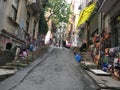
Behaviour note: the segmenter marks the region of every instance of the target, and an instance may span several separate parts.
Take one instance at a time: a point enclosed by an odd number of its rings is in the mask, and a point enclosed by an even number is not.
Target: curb
[[[85,69],[85,71],[89,76],[89,78],[90,76],[92,80],[98,85],[99,89],[98,90],[104,89],[115,90],[120,90],[120,87],[110,87],[103,85],[99,83],[90,75],[89,74],[87,71],[90,71],[90,68],[89,68],[83,64],[81,62],[81,67],[82,65],[83,69]]]
[[[85,69],[86,74],[97,84],[98,88],[97,90],[100,90],[101,89],[98,83],[94,80],[92,76],[88,74],[86,70],[90,71],[90,69],[83,64],[81,62],[80,65],[81,65],[83,69]]]
[[[53,52],[53,49],[52,48],[48,48],[48,51],[45,51],[49,53],[46,54],[45,53],[41,59],[40,57],[38,58],[32,63],[25,68],[19,71],[15,74],[13,75],[15,76],[12,76],[5,80],[1,82],[0,83],[1,90],[11,90],[22,82],[29,73],[38,65],[48,57],[51,52]]]

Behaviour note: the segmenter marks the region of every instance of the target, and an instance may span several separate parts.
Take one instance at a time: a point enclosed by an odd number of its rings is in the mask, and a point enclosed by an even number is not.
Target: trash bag
[[[82,61],[81,60],[81,55],[77,54],[75,56],[75,60],[78,62]]]
[[[45,37],[45,44],[50,44],[52,36],[51,31],[48,31]]]

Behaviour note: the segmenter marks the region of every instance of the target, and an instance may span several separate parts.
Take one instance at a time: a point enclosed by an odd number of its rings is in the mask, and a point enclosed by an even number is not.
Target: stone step
[[[13,63],[16,63],[27,64],[31,63],[33,60],[18,60]]]
[[[93,62],[88,62],[82,61],[81,64],[83,64],[84,67],[89,70],[92,69],[97,69],[98,67],[98,65]]]
[[[6,66],[12,66],[21,67],[25,67],[29,64],[21,63],[7,63]]]
[[[17,70],[22,68],[22,67],[10,66],[0,66],[1,69],[7,69],[12,70],[17,69]]]
[[[0,69],[0,75],[13,74],[16,72],[18,71],[16,69],[12,70],[6,69]]]
[[[94,69],[90,69],[90,71],[96,75],[105,76],[110,76],[111,74],[107,72],[102,71],[104,70]]]
[[[0,69],[0,81],[1,81],[11,76],[17,72],[17,70],[16,69],[12,70],[6,69]]]

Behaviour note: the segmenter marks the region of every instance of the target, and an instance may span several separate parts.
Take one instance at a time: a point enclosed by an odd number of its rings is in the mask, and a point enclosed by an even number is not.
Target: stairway
[[[91,58],[91,53],[87,51],[85,52],[81,52],[79,53],[83,56],[82,57],[81,63],[84,68],[89,70],[92,69],[97,69],[98,65],[94,63],[92,57]]]
[[[43,47],[39,49],[35,52],[29,52],[28,56],[24,58],[17,57],[16,60],[12,60],[11,62],[5,62],[7,63],[1,66],[0,67],[0,81],[1,81],[11,76],[17,72],[19,70],[24,68],[30,64],[35,60],[36,60],[36,58],[40,57],[41,54],[42,56],[41,52],[42,50],[42,54],[43,53],[47,52],[48,48],[49,47]]]

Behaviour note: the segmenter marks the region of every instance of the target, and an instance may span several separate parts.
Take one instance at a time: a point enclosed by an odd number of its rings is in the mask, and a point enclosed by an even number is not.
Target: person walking
[[[85,51],[87,47],[86,41],[84,39],[82,45],[79,50],[81,51]]]
[[[62,44],[63,42],[63,47],[66,47],[66,41],[64,39],[63,41]]]

